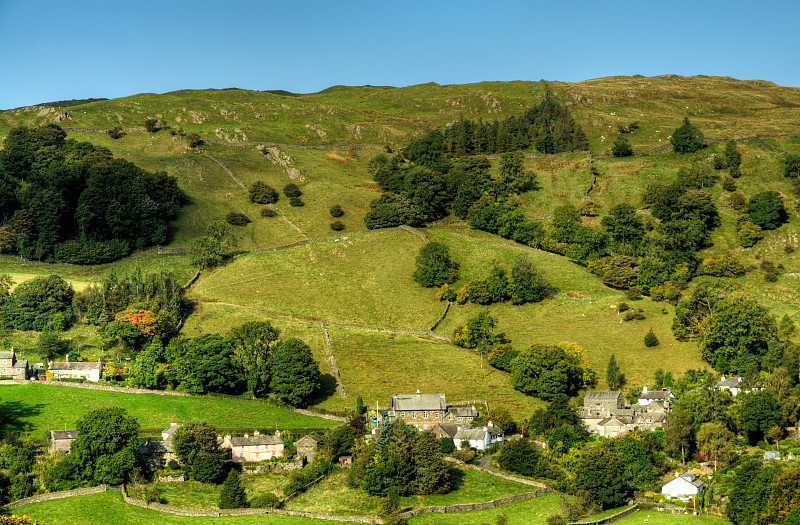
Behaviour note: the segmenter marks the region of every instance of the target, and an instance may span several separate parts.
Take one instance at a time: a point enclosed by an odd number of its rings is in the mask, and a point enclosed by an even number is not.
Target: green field
[[[156,523],[167,525],[199,525],[203,524],[236,525],[264,524],[269,525],[330,525],[330,521],[324,520],[267,514],[230,517],[185,517],[162,513],[126,504],[122,499],[121,493],[112,491],[100,494],[62,499],[27,505],[14,510],[12,514],[25,515],[39,521],[40,525],[132,525],[149,525]]]
[[[247,400],[222,399],[194,396],[172,396],[153,394],[134,394],[91,390],[73,387],[33,384],[23,385],[0,385],[0,396],[10,428],[23,430],[30,426],[30,431],[40,435],[44,431],[74,428],[77,420],[91,410],[108,406],[124,407],[128,414],[136,418],[143,429],[162,429],[168,427],[171,421],[182,422],[194,420],[205,420],[220,428],[273,428],[277,425],[279,429],[306,428],[326,428],[338,426],[338,422],[305,415]]]

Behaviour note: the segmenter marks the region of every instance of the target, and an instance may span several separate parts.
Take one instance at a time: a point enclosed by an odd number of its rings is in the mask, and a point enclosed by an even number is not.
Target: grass
[[[107,492],[100,494],[56,500],[26,505],[11,512],[15,515],[27,515],[45,525],[107,525],[111,522],[115,525],[149,525],[155,523],[166,525],[199,525],[203,524],[238,525],[260,524],[269,525],[325,525],[331,522],[324,520],[267,514],[243,516],[221,517],[194,517],[176,516],[134,506],[125,503],[120,492]]]
[[[449,513],[444,514],[430,513],[415,517],[408,520],[409,525],[481,525],[485,523],[495,523],[497,517],[502,514],[506,516],[510,525],[545,525],[547,517],[561,511],[560,497],[559,493],[549,493],[539,497],[514,503],[491,509],[476,511]]]
[[[29,425],[32,432],[39,433],[66,428],[74,428],[77,420],[91,410],[108,406],[118,406],[124,408],[128,414],[136,418],[143,429],[165,429],[173,419],[178,423],[193,420],[205,420],[220,428],[274,428],[276,424],[280,429],[303,428],[327,428],[337,426],[337,422],[305,415],[247,400],[223,399],[195,396],[167,396],[155,394],[133,394],[92,390],[62,386],[42,385],[33,383],[24,385],[0,385],[0,398],[9,418],[8,425],[20,431]]]
[[[402,497],[399,506],[403,511],[428,506],[443,506],[464,503],[473,503],[489,501],[508,496],[532,491],[536,488],[499,478],[490,474],[472,470],[454,468],[455,489],[448,494]],[[348,515],[374,515],[383,498],[368,495],[364,491],[351,489],[347,484],[347,470],[337,471],[317,485],[287,504],[287,509]]]
[[[187,481],[183,482],[157,482],[156,488],[161,491],[162,503],[179,507],[195,509],[217,509],[222,486],[194,481]],[[241,475],[240,479],[249,499],[266,492],[271,492],[280,498],[284,497],[282,488],[286,481],[286,475],[282,473],[268,473],[264,474]]]
[[[731,524],[728,520],[723,519],[710,516],[694,516],[690,514],[668,514],[651,509],[638,511],[616,521],[614,523],[618,525],[624,525],[641,524],[644,520],[655,525],[682,525],[686,524],[695,525],[718,525]]]

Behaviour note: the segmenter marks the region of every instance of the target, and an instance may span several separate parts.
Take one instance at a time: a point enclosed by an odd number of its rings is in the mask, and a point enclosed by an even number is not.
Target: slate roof
[[[457,431],[453,438],[453,439],[457,441],[472,440],[481,440],[485,439],[486,435],[486,429],[482,427],[478,427],[474,428],[463,428]]]
[[[168,427],[162,431],[162,437],[164,435],[163,434],[167,434],[170,438],[174,432],[181,426],[173,423]]]
[[[648,400],[646,399],[659,400],[665,400],[669,398],[672,394],[668,391],[649,391],[639,395],[639,399],[643,399]]]
[[[302,446],[316,446],[322,439],[322,437],[314,433],[305,436],[294,442],[295,446],[299,445]],[[313,443],[307,443],[310,439]]]
[[[453,414],[454,417],[472,417],[474,418],[478,416],[477,409],[473,406],[471,407],[450,407],[447,412]]]
[[[283,442],[280,437],[272,435],[258,435],[260,436],[238,437],[234,437],[230,439],[232,446],[250,446],[267,445],[282,444]]]
[[[76,439],[79,433],[78,430],[55,430],[50,432],[51,436],[51,439],[55,440],[68,439]]]
[[[392,396],[392,408],[396,411],[446,411],[445,393],[429,394],[418,394],[396,394]]]
[[[724,379],[724,380],[717,382],[715,386],[718,388],[724,388],[722,387],[731,388],[738,388],[742,379],[736,376],[732,376]]]
[[[621,393],[620,391],[589,391],[585,393],[584,399],[603,400],[608,400],[617,399]]]
[[[14,350],[10,350],[12,351],[0,351],[0,359],[12,359],[12,361],[15,357],[15,353]]]
[[[101,362],[54,362],[49,365],[49,370],[97,370],[102,368]]]

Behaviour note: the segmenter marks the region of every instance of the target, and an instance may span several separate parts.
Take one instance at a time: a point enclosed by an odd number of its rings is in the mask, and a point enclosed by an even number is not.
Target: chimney
[[[229,441],[231,440],[231,436],[230,434],[226,434],[225,437],[225,441]]]
[[[275,435],[277,438],[281,438],[281,432],[278,430],[276,430]]]
[[[722,374],[720,381],[724,381],[725,380],[725,376],[723,375]]]
[[[421,396],[419,388],[416,392],[416,394],[418,397]]]
[[[645,394],[648,392],[648,388],[645,386],[643,386],[642,393]]]
[[[65,358],[65,362],[68,363],[69,363],[69,354],[67,354]]]
[[[245,433],[244,436],[245,438],[249,438],[249,434],[247,433]]]
[[[260,434],[261,433],[257,430],[255,430],[253,434],[255,436],[259,436]]]

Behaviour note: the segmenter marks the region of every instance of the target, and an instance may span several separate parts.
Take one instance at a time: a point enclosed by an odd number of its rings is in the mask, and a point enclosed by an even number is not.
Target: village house
[[[462,442],[468,442],[470,448],[474,448],[478,450],[485,450],[495,443],[503,443],[505,438],[503,429],[490,423],[486,426],[473,426],[469,424],[460,425],[445,423],[434,425],[429,431],[439,438],[451,437],[453,440],[457,450],[462,450]]]
[[[174,449],[173,438],[175,432],[180,426],[173,421],[168,428],[161,431],[162,440],[148,438],[145,444],[140,447],[139,452],[140,455],[151,469],[156,470],[164,468],[171,459],[178,460],[177,455]]]
[[[669,410],[673,402],[674,396],[668,389],[648,392],[645,388],[635,404],[630,407],[626,406],[625,398],[620,391],[588,391],[584,398],[584,406],[578,412],[578,416],[587,431],[606,437],[612,437],[636,430],[652,430],[664,428]]]
[[[392,406],[384,415],[391,422],[401,419],[421,430],[428,430],[441,423],[465,423],[473,421],[478,415],[477,409],[473,406],[469,407],[447,406],[444,393],[428,394],[421,394],[419,390],[415,394],[393,394],[392,399]]]
[[[704,483],[698,479],[694,474],[689,473],[685,473],[678,475],[676,472],[676,477],[661,487],[661,491],[665,498],[674,499],[679,499],[683,501],[687,501],[699,494],[703,493]]]
[[[76,430],[55,430],[50,432],[50,446],[49,448],[50,452],[59,452],[68,453],[70,452],[71,444],[77,439],[79,432]]]
[[[69,362],[69,355],[67,355],[64,362],[50,362],[48,365],[48,370],[52,375],[54,379],[82,379],[96,382],[101,380],[103,368],[101,361],[93,362]]]
[[[283,457],[284,449],[284,444],[282,440],[280,431],[276,431],[274,435],[262,435],[256,430],[253,435],[245,434],[244,437],[233,437],[229,434],[225,436],[223,441],[219,447],[223,449],[230,449],[230,461],[237,462],[255,462],[279,457]]]
[[[736,376],[726,377],[722,375],[720,381],[715,384],[715,388],[719,390],[726,390],[730,392],[733,397],[736,397],[741,389],[741,378]]]
[[[23,359],[17,360],[15,350],[13,347],[8,351],[0,352],[0,361],[2,368],[2,376],[9,377],[9,376],[17,380],[27,380],[29,369],[27,360]]]
[[[303,458],[308,463],[313,462],[318,449],[319,442],[321,441],[322,437],[314,433],[305,436],[294,443],[298,456]]]

